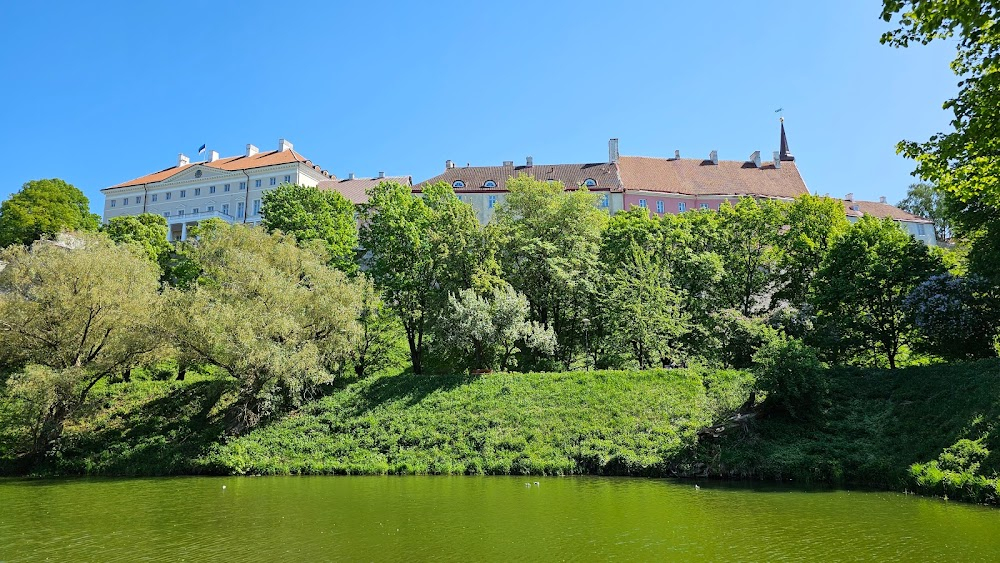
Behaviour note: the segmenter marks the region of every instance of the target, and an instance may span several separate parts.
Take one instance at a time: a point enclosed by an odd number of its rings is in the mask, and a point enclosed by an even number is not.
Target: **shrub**
[[[754,356],[755,369],[758,389],[767,394],[766,405],[784,412],[795,418],[805,418],[813,415],[822,408],[826,400],[829,388],[823,364],[818,358],[817,352],[812,348],[795,339],[780,339],[765,344]]]

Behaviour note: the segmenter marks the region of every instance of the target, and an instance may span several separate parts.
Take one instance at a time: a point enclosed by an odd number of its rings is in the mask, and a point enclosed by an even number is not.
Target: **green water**
[[[1000,561],[1000,510],[890,493],[753,489],[705,483],[698,490],[690,482],[605,478],[403,477],[294,477],[290,478],[176,478],[113,480],[0,481],[0,561],[139,561],[313,561],[337,559],[414,561],[437,559],[460,561],[543,560],[870,560]]]

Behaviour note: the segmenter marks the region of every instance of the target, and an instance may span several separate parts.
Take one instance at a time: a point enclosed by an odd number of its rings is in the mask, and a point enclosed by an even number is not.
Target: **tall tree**
[[[817,309],[818,332],[832,336],[832,344],[842,352],[862,353],[872,351],[883,358],[891,369],[896,368],[898,352],[916,336],[904,300],[921,282],[944,270],[939,258],[931,254],[926,246],[909,235],[890,219],[881,219],[865,216],[851,226],[844,236],[835,242],[816,276],[813,302]]]
[[[781,230],[778,243],[781,249],[778,276],[780,285],[775,297],[798,307],[806,303],[812,280],[826,255],[834,243],[849,227],[841,201],[835,199],[806,194],[798,198],[787,208],[785,218],[785,228]]]
[[[60,179],[44,179],[26,182],[20,190],[0,205],[0,248],[15,244],[29,245],[34,241],[44,237],[52,237],[63,231],[96,231],[100,223],[100,217],[89,212],[89,201],[80,190]]]
[[[36,396],[45,398],[46,404],[37,410],[41,417],[34,447],[36,454],[45,451],[61,434],[64,423],[84,404],[91,389],[104,378],[122,374],[138,364],[159,343],[153,336],[153,322],[158,310],[158,270],[153,264],[131,248],[115,245],[104,236],[81,233],[59,243],[38,241],[30,249],[13,245],[0,255],[0,365],[16,372],[33,364],[45,368],[23,371],[18,377],[20,388],[35,388]]]
[[[139,215],[112,217],[103,230],[115,243],[133,245],[152,261],[165,269],[172,246],[167,239],[167,224],[165,218],[156,214],[144,213]]]
[[[722,258],[725,271],[721,284],[722,295],[725,306],[738,310],[745,316],[749,317],[767,310],[772,302],[771,295],[775,289],[780,260],[779,233],[784,224],[783,204],[770,200],[759,200],[744,197],[734,206],[727,203],[721,206],[719,212],[719,228],[721,240],[717,252]]]
[[[295,237],[296,241],[305,242],[316,240],[323,241],[331,258],[331,264],[343,271],[352,272],[356,269],[355,256],[358,245],[355,205],[338,191],[322,191],[315,187],[285,184],[264,193],[262,200],[263,225],[270,232],[278,231]]]
[[[951,236],[951,231],[946,204],[945,194],[929,183],[915,183],[910,185],[907,191],[907,197],[896,204],[899,208],[934,222],[936,240],[941,241],[948,240]]]

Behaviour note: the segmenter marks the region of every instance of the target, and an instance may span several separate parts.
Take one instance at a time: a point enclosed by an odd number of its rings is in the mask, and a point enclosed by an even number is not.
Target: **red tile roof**
[[[236,156],[222,158],[212,162],[198,162],[181,166],[172,167],[125,182],[113,186],[109,189],[152,183],[162,181],[194,166],[200,165],[221,170],[232,171],[257,168],[275,165],[286,164],[294,162],[301,162],[318,171],[322,172],[319,166],[315,165],[300,154],[293,150],[275,151],[258,153],[252,156]],[[325,174],[332,179],[333,175]]]
[[[864,215],[871,215],[880,218],[892,218],[893,220],[920,223],[932,224],[933,221],[923,218],[886,203],[855,200],[854,201],[844,200],[843,202],[847,216],[852,217],[860,217]]]
[[[752,162],[736,161],[720,161],[716,165],[710,160],[688,159],[671,159],[647,157],[621,156],[618,165],[622,183],[627,191],[637,190],[688,195],[748,195],[781,198],[792,198],[809,193],[807,188],[794,162],[784,161],[778,169],[772,161],[765,161],[758,169]]]
[[[321,181],[317,187],[321,190],[332,190],[340,192],[351,201],[356,204],[366,203],[368,201],[367,190],[383,182],[395,182],[407,186],[412,186],[412,177],[408,176],[392,176],[394,177],[373,178],[336,179]]]
[[[484,189],[501,192],[506,191],[506,183],[508,179],[524,174],[543,181],[554,180],[561,182],[569,189],[576,189],[589,178],[595,180],[597,184],[594,189],[608,189],[620,192],[622,188],[616,165],[607,163],[588,163],[586,164],[538,164],[531,166],[478,166],[456,167],[445,170],[442,174],[421,182],[414,187],[414,192],[420,192],[423,186],[441,182],[453,185],[455,181],[464,181],[464,188],[457,188],[455,192],[468,191],[480,191]],[[496,182],[496,188],[483,188],[487,181]]]

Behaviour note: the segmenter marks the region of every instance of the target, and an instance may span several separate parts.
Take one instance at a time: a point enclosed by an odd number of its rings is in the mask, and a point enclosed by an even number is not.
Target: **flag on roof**
[[[203,153],[206,149],[207,145],[205,144],[204,144],[200,146],[198,150],[198,154],[199,154]]]

